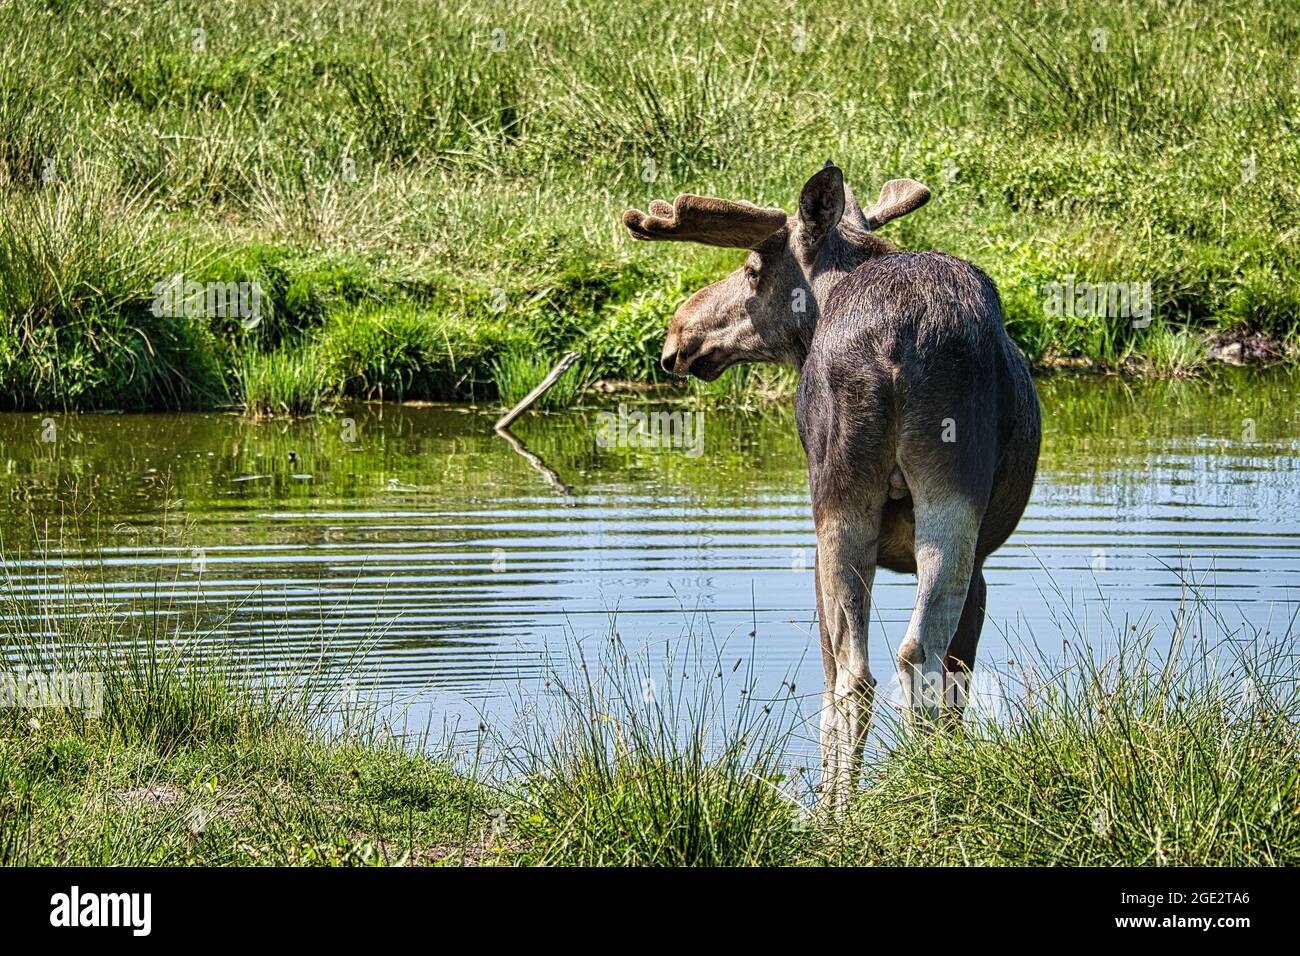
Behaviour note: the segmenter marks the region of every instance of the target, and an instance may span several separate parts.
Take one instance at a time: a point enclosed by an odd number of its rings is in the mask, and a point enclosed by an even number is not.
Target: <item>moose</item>
[[[841,804],[853,790],[869,725],[876,683],[868,664],[867,637],[875,567],[917,575],[916,605],[896,658],[906,710],[919,727],[930,728],[961,718],[985,613],[984,561],[1010,537],[1027,504],[1036,471],[1041,431],[1037,394],[1026,359],[1007,333],[998,291],[987,275],[970,262],[941,253],[901,251],[875,234],[879,228],[927,203],[931,191],[912,179],[890,180],[871,207],[862,209],[838,167],[829,161],[803,185],[795,216],[781,209],[688,194],[624,212],[623,222],[634,239],[687,242],[749,250],[740,269],[689,296],[670,320],[662,355],[664,370],[711,381],[737,362],[792,364],[798,372],[796,423],[807,460],[816,539],[815,586],[825,684],[820,720],[823,796]]]

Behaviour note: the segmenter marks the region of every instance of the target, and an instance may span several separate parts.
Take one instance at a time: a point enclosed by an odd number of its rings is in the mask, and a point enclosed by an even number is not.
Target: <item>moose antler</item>
[[[890,221],[913,211],[926,203],[931,195],[929,188],[914,180],[908,179],[895,179],[884,183],[878,201],[863,212],[868,228],[873,231]]]
[[[660,200],[651,201],[649,215],[633,208],[624,212],[623,221],[634,239],[645,240],[686,241],[713,246],[735,248],[753,248],[771,236],[786,224],[787,216],[784,210],[777,208],[764,208],[745,201],[731,201],[682,193],[670,204]]]

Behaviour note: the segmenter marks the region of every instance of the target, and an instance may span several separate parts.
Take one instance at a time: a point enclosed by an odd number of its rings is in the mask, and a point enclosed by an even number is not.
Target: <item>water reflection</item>
[[[510,683],[536,679],[549,649],[608,632],[613,613],[624,639],[634,645],[678,641],[688,629],[753,655],[761,682],[792,678],[811,691],[820,685],[812,596],[813,545],[803,457],[789,407],[758,414],[705,410],[702,455],[687,455],[682,448],[604,447],[596,439],[596,409],[527,417],[514,425],[519,448],[492,433],[493,409],[366,406],[309,421],[252,423],[234,415],[0,416],[0,487],[10,504],[0,525],[13,595],[54,595],[67,615],[92,600],[108,599],[124,614],[157,605],[160,587],[178,620],[195,611],[214,634],[246,645],[268,667],[320,649],[344,659],[364,644],[382,685],[412,698],[426,715],[466,715],[497,706]],[[1111,619],[1167,614],[1183,596],[1179,575],[1194,575],[1228,608],[1227,616],[1279,633],[1298,606],[1300,572],[1300,447],[1295,374],[1240,371],[1205,382],[1138,383],[1082,378],[1044,379],[1045,442],[1036,492],[1017,534],[988,562],[989,615],[980,655],[983,662],[1006,660],[1010,639],[1057,642],[1064,607],[1102,637],[1100,612],[1083,601],[1104,598]],[[877,578],[870,656],[877,676],[888,675],[913,602],[912,579],[882,571]]]

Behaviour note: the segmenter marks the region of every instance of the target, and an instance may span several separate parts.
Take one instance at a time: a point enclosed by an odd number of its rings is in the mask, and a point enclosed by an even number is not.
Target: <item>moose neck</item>
[[[808,278],[812,308],[797,331],[792,358],[796,371],[801,373],[823,308],[832,290],[848,275],[868,260],[893,251],[893,247],[885,240],[866,230],[846,221],[842,223],[828,235],[823,246],[818,252],[812,271]]]

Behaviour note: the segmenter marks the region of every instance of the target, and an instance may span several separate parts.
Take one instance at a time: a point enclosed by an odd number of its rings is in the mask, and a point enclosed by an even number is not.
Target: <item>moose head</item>
[[[743,362],[768,362],[800,366],[807,353],[821,306],[833,285],[867,259],[891,250],[891,245],[873,234],[878,227],[922,206],[931,196],[926,186],[907,178],[886,182],[876,203],[864,211],[844,182],[841,170],[829,162],[803,185],[796,215],[790,217],[783,209],[687,194],[678,195],[672,204],[657,200],[651,203],[649,214],[629,208],[622,219],[634,239],[679,241],[750,250],[739,270],[693,294],[677,311],[669,325],[661,364],[666,371],[712,381],[730,366]]]

